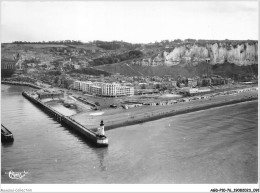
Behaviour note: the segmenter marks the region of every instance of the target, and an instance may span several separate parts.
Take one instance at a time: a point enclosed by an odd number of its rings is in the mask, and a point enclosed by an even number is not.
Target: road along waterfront
[[[14,143],[10,145],[1,145],[2,183],[257,183],[257,148],[258,144],[257,137],[257,101],[240,103],[171,117],[136,125],[119,128],[105,132],[110,140],[109,148],[101,149],[94,148],[81,137],[55,121],[21,95],[22,90],[30,90],[31,88],[7,85],[1,85],[2,96],[1,107],[2,123],[11,130],[15,137]],[[4,173],[12,170],[19,172],[28,171],[32,177],[24,180],[12,180]]]

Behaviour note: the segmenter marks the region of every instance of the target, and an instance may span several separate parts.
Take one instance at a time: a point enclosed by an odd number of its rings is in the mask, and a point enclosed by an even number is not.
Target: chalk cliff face
[[[197,45],[195,44],[183,45],[176,47],[170,52],[165,51],[160,53],[153,57],[147,58],[137,61],[133,62],[133,64],[144,66],[167,66],[180,65],[178,64],[185,65],[195,65],[201,62],[206,62],[214,65],[215,64],[227,62],[236,64],[237,65],[249,65],[258,63],[258,43],[250,44],[246,43],[240,44],[234,46],[229,44],[221,43],[216,43],[214,44],[208,44],[204,46]]]

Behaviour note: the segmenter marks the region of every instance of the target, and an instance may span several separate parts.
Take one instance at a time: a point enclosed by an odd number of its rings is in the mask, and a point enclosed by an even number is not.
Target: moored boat
[[[13,142],[14,141],[13,134],[10,132],[12,131],[10,131],[5,127],[1,124],[1,141],[4,142]]]

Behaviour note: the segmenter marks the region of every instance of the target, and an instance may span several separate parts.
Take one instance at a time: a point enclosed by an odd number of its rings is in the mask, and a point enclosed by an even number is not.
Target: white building
[[[129,96],[133,96],[134,94],[134,87],[132,87],[126,86],[125,91],[126,89],[126,95]]]
[[[82,81],[75,81],[73,85],[73,88],[77,90],[82,90]]]
[[[125,96],[126,94],[126,87],[124,86],[119,86],[118,88],[117,86],[116,92],[116,96]]]
[[[102,88],[100,86],[96,86],[92,85],[90,87],[90,93],[98,95],[102,95]]]
[[[106,96],[110,96],[112,97],[117,95],[117,91],[119,86],[120,86],[119,84],[115,83],[109,84],[111,83],[104,83],[102,86],[102,95]]]
[[[114,97],[119,96],[133,96],[134,94],[134,87],[126,86],[121,86],[120,84],[116,83],[111,83],[95,82],[87,81],[89,82],[75,81],[74,84],[74,89],[79,90],[81,90],[90,94],[94,94],[102,96]]]
[[[90,93],[91,92],[90,89],[91,91],[90,87],[94,84],[93,83],[89,81],[87,82],[82,82],[82,91],[85,92]]]

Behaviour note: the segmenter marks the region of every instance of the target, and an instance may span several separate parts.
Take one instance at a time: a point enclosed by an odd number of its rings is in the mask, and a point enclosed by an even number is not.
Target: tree
[[[180,39],[176,39],[172,42],[175,43],[182,43],[182,40]]]

